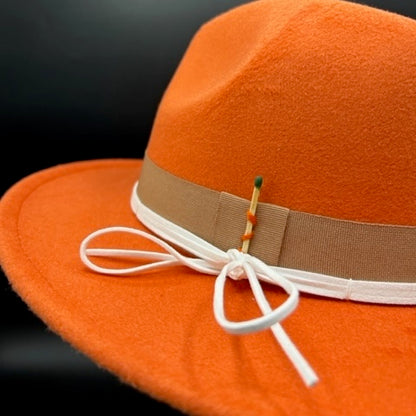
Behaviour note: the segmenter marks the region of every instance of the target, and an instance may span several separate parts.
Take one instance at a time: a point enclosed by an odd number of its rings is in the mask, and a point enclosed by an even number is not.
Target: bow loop
[[[164,240],[144,231],[126,227],[109,227],[93,232],[84,239],[80,247],[80,256],[83,263],[93,271],[104,274],[119,275],[130,275],[161,268],[183,265],[201,273],[217,275],[214,293],[214,314],[219,324],[230,333],[239,334],[248,333],[270,328],[283,349],[298,371],[305,383],[309,386],[315,384],[318,379],[314,372],[279,323],[294,311],[298,303],[299,293],[295,285],[275,270],[257,258],[236,249],[231,249],[226,252],[222,252],[216,249],[211,258],[207,255],[203,258],[189,257],[180,253]],[[255,298],[263,315],[250,320],[234,322],[226,318],[224,308],[224,288],[227,277],[233,280],[239,280],[247,278]],[[98,236],[114,232],[123,232],[147,239],[160,246],[165,252],[157,252],[138,250],[103,248],[89,248],[90,242]],[[149,260],[149,263],[133,267],[122,269],[105,268],[94,263],[90,258],[95,256],[122,258],[128,257]],[[261,287],[260,279],[281,287],[288,293],[288,298],[275,309],[271,308]]]

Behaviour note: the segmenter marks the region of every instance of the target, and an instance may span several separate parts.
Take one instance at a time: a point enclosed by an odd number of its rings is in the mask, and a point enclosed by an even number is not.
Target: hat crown
[[[178,176],[203,186],[249,198],[253,177],[262,175],[265,182],[262,192],[262,200],[300,211],[352,220],[398,224],[416,225],[416,82],[416,22],[407,17],[365,6],[337,0],[319,1],[260,0],[233,9],[213,19],[201,27],[192,40],[160,103],[147,150],[148,155],[157,165]]]

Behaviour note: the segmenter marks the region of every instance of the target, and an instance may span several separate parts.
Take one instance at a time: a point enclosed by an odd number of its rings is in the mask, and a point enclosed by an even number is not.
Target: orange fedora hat
[[[144,159],[91,160],[60,165],[30,175],[9,188],[0,203],[0,259],[13,288],[50,329],[125,383],[189,415],[415,415],[416,398],[416,22],[410,18],[363,5],[337,0],[258,0],[236,7],[204,24],[191,41],[159,105]]]

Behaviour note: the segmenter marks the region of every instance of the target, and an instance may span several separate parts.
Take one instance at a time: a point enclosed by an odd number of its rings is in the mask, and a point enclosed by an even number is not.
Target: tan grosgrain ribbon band
[[[270,265],[307,271],[356,280],[416,283],[416,227],[376,224],[342,220],[290,210],[276,205],[260,202],[257,208],[257,223],[254,236],[250,245],[250,253]],[[227,193],[215,191],[180,178],[158,167],[146,155],[137,190],[138,196],[143,204],[161,216],[223,250],[240,247],[242,233],[245,227],[247,210],[251,201]]]

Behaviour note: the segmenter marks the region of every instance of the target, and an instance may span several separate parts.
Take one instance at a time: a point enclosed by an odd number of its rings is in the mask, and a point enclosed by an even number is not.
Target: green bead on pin
[[[259,191],[263,183],[263,177],[261,176],[256,176],[255,181],[254,179],[254,183],[255,189],[256,187]]]

